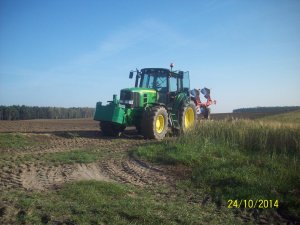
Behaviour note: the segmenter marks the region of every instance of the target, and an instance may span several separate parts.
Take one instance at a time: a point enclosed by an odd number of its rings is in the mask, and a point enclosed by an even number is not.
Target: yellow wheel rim
[[[186,111],[184,119],[185,124],[184,124],[186,129],[187,129],[193,126],[195,121],[195,117],[193,109],[190,106]]]
[[[163,115],[158,115],[156,119],[156,131],[157,133],[161,133],[164,129],[165,124],[164,117]]]

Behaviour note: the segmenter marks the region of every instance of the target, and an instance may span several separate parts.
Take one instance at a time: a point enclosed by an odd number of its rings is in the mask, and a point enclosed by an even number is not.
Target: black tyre
[[[184,133],[194,127],[197,121],[196,107],[194,103],[194,102],[191,101],[189,104],[182,107],[179,116],[179,122],[181,127],[181,131]]]
[[[127,127],[117,124],[116,124],[112,122],[103,121],[101,122],[100,123],[100,128],[104,136],[106,136],[119,137],[125,129]]]
[[[204,119],[208,119],[209,121],[210,117],[210,108],[205,108],[203,115],[204,113]]]
[[[136,131],[137,129],[138,134],[142,134],[142,129],[140,125],[138,126],[136,126]]]
[[[143,136],[146,138],[152,139],[156,139],[160,140],[164,138],[168,130],[168,115],[167,110],[163,107],[153,107],[153,108],[145,110],[143,116],[141,127],[141,131]]]

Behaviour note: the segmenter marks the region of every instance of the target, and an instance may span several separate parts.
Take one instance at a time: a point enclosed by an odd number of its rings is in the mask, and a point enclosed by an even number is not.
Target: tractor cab
[[[129,77],[132,78],[134,72],[136,73],[135,86],[137,88],[146,88],[153,89],[157,91],[158,98],[158,102],[163,104],[168,105],[173,102],[178,93],[183,92],[189,94],[190,87],[189,76],[189,72],[178,71],[174,71],[162,68],[145,68],[140,71],[136,70],[137,71],[131,71]]]

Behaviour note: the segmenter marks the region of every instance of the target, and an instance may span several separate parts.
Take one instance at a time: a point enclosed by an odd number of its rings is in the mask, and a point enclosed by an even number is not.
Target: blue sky
[[[154,0],[148,1],[118,0],[106,1],[62,0],[34,1],[0,0],[0,105],[60,106],[64,107],[83,106],[94,107],[97,101],[106,101],[111,99],[113,94],[119,94],[120,89],[133,86],[134,81],[127,79],[130,69],[149,67],[161,67],[168,68],[171,62],[175,63],[175,69],[190,70],[191,86],[197,88],[207,87],[212,89],[212,97],[217,100],[217,105],[212,108],[212,112],[230,112],[236,108],[244,107],[300,105],[300,0],[257,0],[163,1]]]

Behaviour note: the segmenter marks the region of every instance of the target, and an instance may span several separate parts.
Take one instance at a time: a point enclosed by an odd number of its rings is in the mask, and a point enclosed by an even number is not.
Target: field
[[[213,118],[231,118],[218,121],[201,121],[195,130],[186,135],[178,137],[169,137],[161,142],[145,140],[132,129],[127,129],[121,138],[107,138],[102,135],[97,122],[88,119],[58,120],[0,121],[0,187],[1,191],[0,204],[0,224],[241,224],[245,223],[262,224],[295,224],[299,222],[300,187],[299,180],[300,130],[298,121],[299,111],[288,115],[264,118],[257,120],[236,120],[236,115],[217,115]],[[266,200],[268,204],[261,208],[249,205],[250,200]],[[246,200],[247,206],[236,207],[234,201]]]

